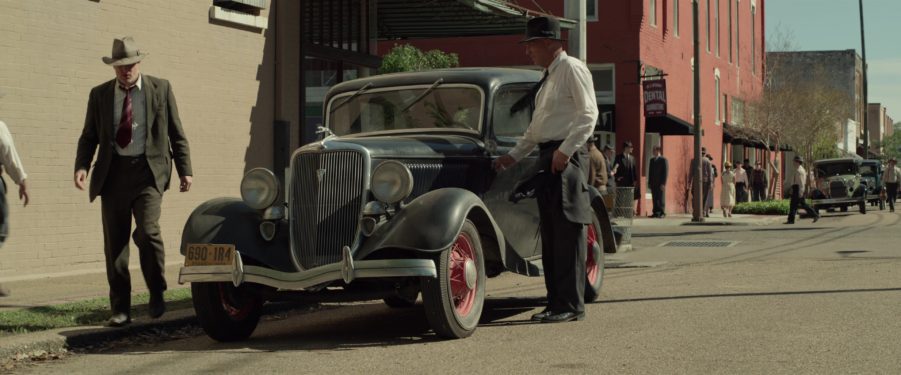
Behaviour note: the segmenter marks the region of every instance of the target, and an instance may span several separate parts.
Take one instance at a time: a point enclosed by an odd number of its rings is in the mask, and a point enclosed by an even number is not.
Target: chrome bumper
[[[853,198],[847,197],[849,198],[840,198],[820,199],[816,199],[812,200],[812,204],[816,206],[817,205],[845,204],[857,204],[863,199],[860,197]]]
[[[426,259],[398,259],[354,261],[350,256],[349,248],[345,248],[342,262],[317,267],[313,269],[296,272],[283,272],[264,267],[244,265],[240,253],[236,251],[233,264],[220,266],[200,266],[182,267],[179,276],[179,284],[190,282],[232,282],[236,287],[246,282],[255,283],[286,290],[300,290],[331,281],[342,280],[347,284],[358,278],[415,277],[437,277],[437,272],[434,261]]]

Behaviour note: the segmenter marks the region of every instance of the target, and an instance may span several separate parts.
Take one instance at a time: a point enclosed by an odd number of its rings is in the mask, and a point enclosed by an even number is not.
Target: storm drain
[[[670,241],[662,243],[659,247],[702,247],[706,248],[719,247],[730,247],[734,246],[740,242],[738,241],[710,240],[684,240],[680,241]]]

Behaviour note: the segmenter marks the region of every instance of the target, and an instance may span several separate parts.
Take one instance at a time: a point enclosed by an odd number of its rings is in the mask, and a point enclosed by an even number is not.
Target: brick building
[[[0,281],[32,278],[61,273],[103,272],[103,241],[99,202],[89,204],[87,192],[76,190],[72,181],[76,142],[82,130],[89,89],[114,77],[112,69],[101,62],[101,56],[109,56],[113,38],[131,34],[148,56],[140,65],[144,74],[170,79],[190,146],[194,172],[194,185],[189,193],[168,192],[163,200],[162,231],[170,264],[184,261],[178,253],[182,229],[188,215],[200,203],[217,196],[239,196],[239,183],[245,171],[260,166],[283,172],[289,151],[315,138],[316,127],[321,121],[321,99],[330,86],[342,81],[370,74],[381,64],[376,52],[377,39],[521,33],[530,12],[500,0],[457,1],[381,0],[87,0],[0,0],[0,86],[7,94],[0,102],[0,118],[9,125],[27,171],[32,202],[24,210],[9,193],[11,229],[0,260]],[[132,266],[138,265],[138,255],[132,254]]]
[[[616,146],[619,153],[622,141],[631,141],[635,146],[635,156],[642,159],[640,166],[642,197],[638,204],[643,214],[649,214],[651,208],[645,169],[654,145],[661,144],[670,166],[670,181],[667,186],[667,211],[685,212],[691,209],[687,186],[689,165],[693,154],[693,63],[692,2],[688,0],[588,0],[587,63],[592,72],[601,115],[597,129],[604,143]],[[765,60],[764,39],[764,0],[701,0],[699,6],[701,55],[700,59],[702,143],[714,157],[717,166],[721,167],[723,160],[758,159],[765,155],[753,142],[739,141],[724,133],[724,124],[741,127],[744,104],[762,93]],[[426,49],[438,49],[459,54],[462,66],[527,66],[531,63],[518,43],[519,35],[475,38],[454,38],[402,41]],[[642,81],[660,73],[665,75],[667,91],[667,115],[662,117],[646,119],[643,112]],[[563,14],[564,0],[535,0],[536,6],[553,14]],[[380,52],[386,52],[396,41],[381,42]],[[718,207],[719,186],[714,199]]]
[[[870,144],[870,151],[878,155],[882,155],[885,151],[881,145],[886,138],[891,137],[894,132],[893,120],[887,113],[887,108],[880,103],[869,103],[867,109],[868,109],[867,122]]]

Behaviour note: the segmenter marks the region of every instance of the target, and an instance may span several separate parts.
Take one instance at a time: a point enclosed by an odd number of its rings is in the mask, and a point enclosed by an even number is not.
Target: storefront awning
[[[645,132],[650,133],[659,133],[661,136],[674,135],[678,136],[693,135],[693,125],[671,114],[664,115],[666,116],[651,117],[647,117],[646,120]]]
[[[377,0],[377,26],[379,39],[401,39],[499,35],[522,34],[528,19],[547,14],[519,6],[510,2],[501,0]],[[572,29],[576,23],[572,20],[560,18],[561,27]]]

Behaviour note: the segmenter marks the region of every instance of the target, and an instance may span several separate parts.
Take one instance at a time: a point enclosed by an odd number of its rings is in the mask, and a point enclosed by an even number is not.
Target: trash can
[[[628,251],[632,250],[631,238],[632,236],[632,227],[634,215],[634,187],[617,187],[615,195],[611,218],[614,234],[617,244],[617,252]]]

